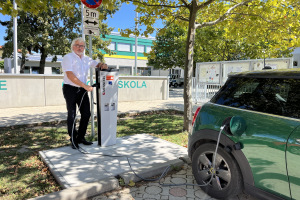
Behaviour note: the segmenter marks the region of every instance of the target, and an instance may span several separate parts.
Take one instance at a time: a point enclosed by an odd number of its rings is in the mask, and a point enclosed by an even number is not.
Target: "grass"
[[[59,124],[57,125],[47,125],[34,127],[0,128],[0,199],[6,200],[9,199],[27,199],[61,190],[61,188],[57,183],[47,167],[41,160],[38,154],[39,151],[70,145],[65,124]],[[187,133],[182,131],[183,123],[183,116],[170,112],[165,113],[145,114],[137,116],[118,119],[117,136],[118,137],[144,133],[152,135],[177,144],[183,146],[187,147]],[[87,138],[91,139],[90,134]],[[87,131],[90,132],[90,126]],[[98,138],[92,138],[95,140]]]

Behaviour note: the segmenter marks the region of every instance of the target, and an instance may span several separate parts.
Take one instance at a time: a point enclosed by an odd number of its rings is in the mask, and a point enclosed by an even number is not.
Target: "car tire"
[[[237,163],[234,158],[223,149],[219,147],[217,151],[216,161],[215,168],[216,170],[210,183],[211,176],[213,157],[214,151],[215,153],[216,144],[211,143],[207,143],[198,147],[194,153],[192,157],[192,168],[193,174],[197,182],[203,191],[212,197],[219,199],[225,199],[231,196],[235,196],[242,192],[242,178],[240,170]],[[202,186],[208,183],[209,181],[209,184],[205,186]]]

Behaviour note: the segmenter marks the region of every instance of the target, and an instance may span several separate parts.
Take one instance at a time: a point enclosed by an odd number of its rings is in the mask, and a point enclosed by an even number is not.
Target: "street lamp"
[[[265,68],[265,49],[263,49],[264,57],[264,67],[262,68]]]

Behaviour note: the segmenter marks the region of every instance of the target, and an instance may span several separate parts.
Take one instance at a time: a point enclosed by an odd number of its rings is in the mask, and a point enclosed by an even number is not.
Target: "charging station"
[[[98,145],[103,146],[110,146],[116,144],[117,120],[118,104],[118,88],[119,74],[119,70],[115,69],[101,70],[98,67],[96,70],[96,82],[97,88],[96,92],[97,100],[97,113],[98,135]]]

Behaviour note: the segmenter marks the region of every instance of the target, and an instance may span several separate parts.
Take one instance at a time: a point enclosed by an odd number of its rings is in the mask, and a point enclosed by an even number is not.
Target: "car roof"
[[[230,77],[243,77],[262,78],[283,78],[296,79],[300,79],[300,68],[296,68],[292,69],[278,69],[274,70],[266,69],[268,70],[251,71],[236,73],[231,73],[227,76]]]

